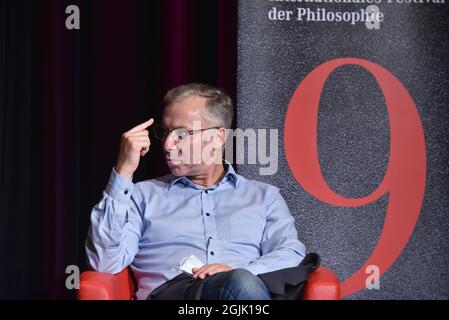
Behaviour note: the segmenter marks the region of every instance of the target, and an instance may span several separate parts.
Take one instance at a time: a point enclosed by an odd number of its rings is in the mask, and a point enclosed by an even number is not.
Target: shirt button
[[[213,257],[214,253],[212,250],[210,253]]]
[[[206,213],[206,216],[210,216],[210,213]]]
[[[205,192],[207,195],[209,191],[207,190],[205,190]]]
[[[127,195],[129,191],[127,189],[126,191],[125,189],[124,194]]]
[[[209,240],[214,239],[211,237],[209,237]]]

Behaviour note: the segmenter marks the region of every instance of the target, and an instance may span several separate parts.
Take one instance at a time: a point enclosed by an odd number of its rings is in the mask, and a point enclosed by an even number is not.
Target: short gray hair
[[[170,90],[165,96],[163,100],[164,106],[179,102],[190,96],[197,96],[207,98],[206,104],[206,108],[208,115],[219,121],[222,126],[228,129],[231,128],[232,124],[234,110],[232,100],[224,91],[206,84],[196,83],[190,83],[192,84],[181,85]]]

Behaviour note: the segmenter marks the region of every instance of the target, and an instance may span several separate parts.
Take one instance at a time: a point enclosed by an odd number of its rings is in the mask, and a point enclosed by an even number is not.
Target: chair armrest
[[[334,273],[329,269],[324,267],[320,267],[313,272],[309,274],[309,278],[305,288],[303,299],[306,300],[338,300],[341,298],[340,293],[340,285],[339,281]]]
[[[93,271],[86,271],[81,274],[80,281],[80,288],[77,292],[77,299],[82,300],[130,300],[134,297],[135,288],[134,281],[128,267],[119,273],[114,275],[106,273],[102,273]]]
[[[77,298],[80,300],[132,300],[135,290],[134,280],[130,271],[127,267],[121,272],[114,275],[106,273],[102,273],[93,271],[86,271],[81,274],[80,284],[80,288],[77,292]],[[315,271],[309,274],[309,278],[306,285],[303,300],[340,300],[340,284],[335,274],[330,270],[324,267],[320,267]]]

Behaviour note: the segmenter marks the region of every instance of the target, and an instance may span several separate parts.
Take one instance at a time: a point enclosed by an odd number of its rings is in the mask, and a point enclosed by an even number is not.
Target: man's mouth
[[[167,154],[165,158],[165,159],[167,163],[177,165],[182,163],[183,162],[179,159],[174,159],[169,155],[171,154]]]

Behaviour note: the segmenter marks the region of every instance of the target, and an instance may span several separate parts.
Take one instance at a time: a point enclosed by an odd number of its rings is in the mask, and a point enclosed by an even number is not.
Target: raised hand
[[[149,151],[151,143],[149,136],[149,131],[147,129],[155,122],[152,118],[147,121],[133,128],[122,135],[119,154],[115,169],[122,177],[129,179],[137,169],[140,161],[140,157],[145,156]]]

